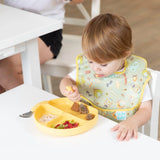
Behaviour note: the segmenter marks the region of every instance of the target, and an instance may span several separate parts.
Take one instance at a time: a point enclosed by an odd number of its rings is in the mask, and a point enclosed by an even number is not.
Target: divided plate
[[[86,120],[87,114],[81,114],[78,112],[71,110],[71,108],[73,104],[74,103],[67,98],[58,98],[52,100],[39,103],[34,107],[32,109],[34,112],[34,117],[36,125],[40,130],[48,134],[55,136],[70,136],[82,133],[87,131],[93,127],[97,121],[98,117],[98,110],[88,105],[84,104],[88,109],[90,114],[91,113],[95,115],[95,117],[91,120]],[[77,123],[79,123],[78,127],[65,129],[58,129],[51,126],[56,126],[57,124],[61,124],[66,121],[73,121]],[[79,102],[77,103],[81,103],[83,102]]]

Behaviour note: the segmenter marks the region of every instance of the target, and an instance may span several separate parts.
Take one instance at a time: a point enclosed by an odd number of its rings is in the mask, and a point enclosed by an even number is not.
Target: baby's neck
[[[124,69],[125,65],[125,61],[126,60],[122,61],[122,63],[118,69],[117,71],[120,71]]]

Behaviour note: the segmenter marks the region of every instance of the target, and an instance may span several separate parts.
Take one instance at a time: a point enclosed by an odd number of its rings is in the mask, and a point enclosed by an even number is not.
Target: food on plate
[[[89,113],[88,109],[85,105],[81,103],[79,106],[79,111],[81,114],[85,114]]]
[[[53,119],[57,118],[57,115],[47,114],[43,115],[39,120],[40,122],[45,123],[51,121]]]
[[[79,112],[79,104],[75,102],[74,102],[71,108],[71,110],[78,112]]]
[[[90,113],[88,113],[86,118],[87,120],[91,120],[96,116],[94,114]]]
[[[70,120],[66,120],[65,122],[57,124],[56,126],[52,125],[51,128],[62,129],[67,129],[74,128],[79,126],[79,123],[78,123],[73,120],[68,121]]]
[[[88,108],[83,104],[81,102],[81,104],[74,102],[71,108],[71,110],[78,112],[81,114],[87,114],[86,119],[86,120],[90,120],[94,118],[96,116],[94,114],[90,113],[89,112]]]

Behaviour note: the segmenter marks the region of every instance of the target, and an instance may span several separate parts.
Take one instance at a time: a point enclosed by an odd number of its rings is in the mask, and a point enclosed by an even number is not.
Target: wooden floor
[[[133,34],[134,54],[141,56],[147,59],[148,63],[148,67],[149,67],[156,70],[160,70],[160,0],[128,0],[101,0],[101,13],[108,13],[106,12],[118,14],[125,17],[132,28]],[[83,30],[83,27],[79,27],[67,25],[65,25],[64,28],[64,33],[75,34],[81,34]],[[66,6],[66,16],[75,17],[83,17],[76,7],[67,5],[69,6]],[[85,0],[84,4],[88,11],[89,9],[90,11],[90,6],[91,0]]]

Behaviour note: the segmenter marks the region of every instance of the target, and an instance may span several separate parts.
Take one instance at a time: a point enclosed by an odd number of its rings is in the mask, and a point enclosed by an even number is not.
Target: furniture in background
[[[65,17],[65,24],[75,25],[84,26],[90,21],[90,19],[96,16],[100,13],[100,1],[102,0],[91,0],[91,13],[89,14],[88,12],[85,8],[83,4],[77,4],[77,7],[83,16],[85,18],[81,19],[83,18],[77,18]]]
[[[50,60],[45,63],[41,65],[41,70],[44,88],[47,91],[51,93],[53,92],[52,89],[51,76],[59,77],[63,77],[65,76],[75,68],[76,64],[75,65],[76,56],[81,53],[82,53],[81,40],[81,36],[71,35],[65,35],[64,33],[62,43],[63,45],[61,50],[57,58],[55,59]],[[78,8],[81,12],[84,17],[84,19],[66,17],[65,24],[78,25],[86,25],[89,20],[94,17],[100,13],[100,0],[92,0],[91,5],[91,17],[85,8],[82,4],[78,4],[77,6]]]
[[[7,160],[15,159],[18,160],[24,159],[22,160],[36,159],[41,160],[54,158],[60,160],[68,159],[72,160],[93,159],[110,159],[114,160],[121,159],[125,160],[146,159],[153,159],[153,154],[155,157],[155,159],[160,159],[159,150],[160,146],[160,142],[142,134],[138,133],[138,140],[132,139],[127,142],[119,142],[116,138],[117,134],[110,130],[116,123],[106,118],[99,115],[98,120],[96,124],[93,128],[86,132],[78,135],[67,137],[56,137],[48,135],[40,131],[34,123],[33,116],[27,119],[19,117],[19,115],[30,110],[33,106],[40,102],[56,98],[56,96],[32,86],[23,84],[0,95],[0,124],[1,128],[0,135],[0,146],[1,150],[0,159]]]
[[[24,83],[27,84],[31,84],[39,88],[42,88],[40,69],[39,57],[38,50],[37,41],[37,37],[58,29],[62,27],[62,23],[57,20],[52,19],[39,15],[11,7],[0,4],[0,23],[1,21],[0,30],[0,59],[3,59],[12,55],[19,53],[21,53]]]
[[[153,138],[156,139],[158,139],[158,135],[159,121],[159,113],[160,109],[159,111],[160,105],[160,93],[159,95],[160,89],[160,82],[159,84],[160,78],[160,72],[155,70],[149,69],[147,70],[149,70],[151,74],[151,78],[149,82],[149,86],[151,91],[152,97],[152,112],[151,119],[147,124],[142,127],[142,133],[147,134]],[[149,130],[149,134],[148,132]]]

